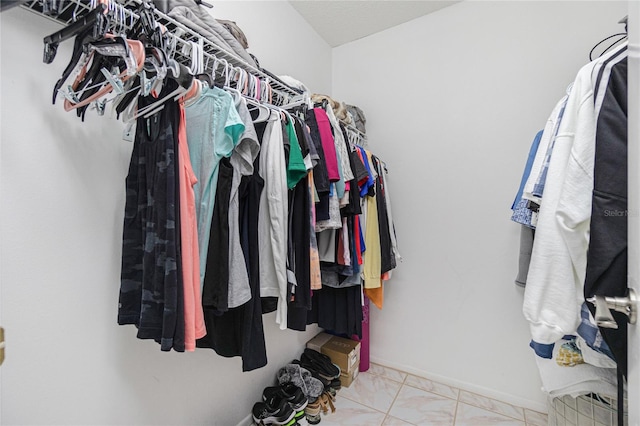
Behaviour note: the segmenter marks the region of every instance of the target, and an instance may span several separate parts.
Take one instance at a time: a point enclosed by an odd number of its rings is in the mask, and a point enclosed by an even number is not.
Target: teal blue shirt
[[[196,208],[198,239],[200,263],[200,283],[202,288],[204,279],[209,240],[218,176],[218,167],[220,160],[224,157],[230,157],[241,136],[244,131],[245,127],[235,107],[232,96],[222,89],[205,87],[197,100],[185,107],[187,139],[192,167],[198,181],[194,187]]]

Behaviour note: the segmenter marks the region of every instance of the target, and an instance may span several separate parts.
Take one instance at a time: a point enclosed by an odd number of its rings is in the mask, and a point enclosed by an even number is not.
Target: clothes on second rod
[[[523,235],[518,281],[524,283],[523,271],[527,271],[523,312],[531,326],[531,346],[539,357],[550,359],[557,350],[556,344],[567,345],[563,339],[574,335],[578,350],[582,352],[583,362],[599,368],[616,368],[626,373],[626,317],[614,312],[618,330],[598,327],[593,318],[595,308],[585,301],[596,293],[624,297],[627,288],[626,279],[627,178],[626,133],[627,124],[626,95],[627,48],[625,43],[609,53],[584,66],[578,73],[568,95],[560,100],[551,114],[542,134],[537,135],[532,145],[520,188],[514,203],[512,220],[536,232]],[[528,252],[531,258],[525,265]]]

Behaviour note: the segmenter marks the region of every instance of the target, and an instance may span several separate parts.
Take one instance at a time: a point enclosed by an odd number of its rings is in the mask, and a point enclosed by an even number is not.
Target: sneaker
[[[304,410],[308,403],[308,400],[300,388],[294,384],[289,382],[290,383],[285,383],[279,386],[268,387],[264,389],[262,397],[263,397],[263,401],[284,399],[294,411],[296,420],[298,420],[304,416]]]
[[[280,425],[291,426],[296,423],[295,413],[288,403],[283,399],[271,398],[264,402],[258,402],[253,406],[252,413],[253,418],[256,424],[261,425]]]

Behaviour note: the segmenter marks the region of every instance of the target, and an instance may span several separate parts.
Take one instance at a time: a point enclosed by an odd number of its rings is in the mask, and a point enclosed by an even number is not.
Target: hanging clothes
[[[245,100],[240,97],[235,101],[235,106],[245,126],[245,130],[233,151],[230,160],[233,170],[233,178],[231,189],[229,211],[229,299],[228,303],[231,308],[239,306],[251,298],[248,270],[240,241],[239,191],[241,179],[245,176],[251,176],[254,171],[253,164],[258,155],[260,146],[253,122]]]
[[[608,61],[602,63],[602,68],[598,74],[596,97],[596,107],[598,114],[595,147],[591,217],[589,232],[590,237],[587,255],[584,294],[585,300],[597,294],[624,298],[627,294],[627,229],[628,215],[627,192],[627,50],[624,49]],[[619,328],[600,328],[604,338],[613,353],[621,372],[626,376],[627,372],[627,316],[616,311],[611,311]],[[595,306],[589,304],[592,315],[595,315]]]
[[[200,96],[196,101],[186,107],[187,135],[190,157],[194,173],[199,181],[194,187],[195,193],[196,212],[198,220],[198,235],[200,266],[200,280],[202,289],[204,281],[210,234],[218,177],[218,164],[223,157],[229,157],[244,131],[244,125],[235,108],[231,95],[216,87],[204,87]]]
[[[137,337],[141,339],[152,339],[161,344],[161,351],[185,351],[184,299],[179,252],[180,237],[179,233],[179,201],[177,176],[180,172],[176,157],[179,120],[179,111],[176,101],[167,101],[163,109],[147,118],[138,117],[133,150],[126,182],[127,192],[123,233],[123,248],[118,318],[118,324],[134,324],[138,329]],[[168,79],[158,97],[163,97],[175,90],[177,83]],[[141,96],[138,100],[139,109],[157,100],[152,96]]]
[[[296,91],[262,69],[243,70],[241,60],[226,68],[222,86],[216,57],[212,69],[199,58],[215,56],[211,40],[253,63],[247,54],[245,37],[233,21],[219,22],[208,18],[186,0],[163,1],[175,20],[156,14],[150,3],[143,3],[134,14],[132,8],[107,10],[103,4],[89,14],[91,21],[118,13],[131,15],[131,32],[114,38],[87,21],[79,32],[74,25],[45,38],[47,60],[56,55],[53,40],[78,34],[72,64],[54,90],[65,95],[65,110],[75,109],[81,118],[92,104],[101,115],[107,102],[114,101],[114,111],[128,123],[125,138],[134,142],[127,178],[118,323],[136,325],[140,339],[155,339],[163,351],[194,351],[196,347],[209,348],[224,357],[241,356],[244,372],[259,368],[267,363],[262,313],[276,311],[276,322],[281,329],[305,330],[310,321],[345,335],[362,336],[363,286],[382,297],[382,283],[396,265],[398,255],[382,162],[368,151],[354,147],[362,135],[354,137],[353,120],[345,104],[323,96],[323,107],[302,106],[294,112],[286,111],[285,101],[297,105]],[[196,43],[177,28],[180,22],[204,36]],[[57,90],[71,74],[71,68],[78,72],[71,90]],[[102,74],[96,64],[112,64],[114,75]],[[311,99],[305,85],[293,82],[303,93],[302,104]],[[172,24],[161,32],[157,17]],[[183,42],[181,55],[175,55],[176,41]],[[104,97],[110,92],[119,92],[111,100]]]
[[[203,307],[205,311],[205,317],[213,315],[219,315],[229,310],[229,263],[229,217],[228,213],[231,193],[231,187],[233,179],[233,170],[229,158],[223,157],[220,161],[218,167],[218,182],[216,186],[216,191],[210,233],[209,243],[204,282],[202,293]]]
[[[533,248],[526,282],[523,312],[530,324],[532,339],[530,346],[534,349],[545,388],[555,396],[581,391],[614,393],[611,386],[603,387],[597,383],[614,383],[616,374],[612,367],[617,368],[619,421],[622,421],[623,384],[627,366],[627,316],[612,311],[619,329],[597,327],[594,318],[596,308],[584,301],[595,295],[624,297],[627,290],[627,47],[625,43],[608,53],[584,66],[578,73],[565,103],[562,99],[552,114],[558,121],[545,127],[522,197],[534,200],[539,207],[538,220],[525,225],[534,227]],[[582,375],[578,381],[570,368],[553,366],[545,358],[553,358],[560,365],[567,350],[582,361]],[[570,337],[576,343],[568,346],[562,339]],[[527,215],[514,211],[518,222]],[[540,165],[538,178],[533,176],[536,164]],[[517,207],[522,210],[524,203],[520,202]]]
[[[178,143],[178,161],[180,172],[179,180],[180,206],[181,255],[184,296],[185,342],[185,351],[194,351],[196,346],[196,340],[203,337],[206,333],[203,311],[201,307],[202,303],[200,284],[200,273],[197,228],[197,220],[195,208],[195,195],[193,187],[198,181],[193,171],[190,160],[186,132],[186,115],[184,109],[184,105],[180,103],[180,117]]]
[[[288,311],[287,328],[302,331],[306,330],[307,316],[308,312],[311,308],[311,291],[310,258],[309,254],[311,229],[309,219],[310,202],[307,178],[305,178],[289,192],[289,213],[288,278]]]
[[[306,330],[307,315],[311,307],[311,260],[310,253],[312,229],[310,226],[309,217],[311,206],[307,167],[304,161],[304,154],[308,154],[309,149],[299,142],[305,137],[301,134],[298,138],[293,119],[287,115],[286,122],[283,121],[283,133],[288,141],[289,153],[287,157],[287,180],[289,191],[288,195],[289,209],[288,225],[287,258],[288,287],[287,296],[288,305],[287,312],[287,328],[302,331]]]
[[[586,257],[582,257],[581,265],[576,264],[574,269],[570,252],[563,239],[560,226],[556,221],[556,212],[561,195],[571,149],[575,139],[593,139],[595,134],[593,91],[591,83],[592,63],[581,69],[575,80],[555,142],[549,166],[544,193],[544,199],[541,205],[525,292],[524,311],[525,317],[529,320],[533,341],[544,344],[552,344],[567,334],[573,334],[579,323],[579,313],[582,296],[578,297],[576,289],[583,287]],[[583,181],[580,190],[590,192],[592,183]],[[588,231],[588,224],[581,220],[583,232]],[[583,239],[585,252],[586,256],[586,239]]]
[[[208,335],[204,338],[198,341],[198,347],[214,349],[218,355],[227,357],[242,356],[243,371],[250,371],[265,366],[267,362],[260,297],[258,238],[258,210],[263,183],[254,164],[257,159],[260,148],[259,139],[245,100],[240,98],[236,101],[235,106],[245,126],[244,130],[228,161],[230,167],[223,179],[223,172],[226,159],[222,159],[220,165],[219,183],[226,180],[224,187],[228,187],[230,197],[218,198],[222,188],[218,188],[216,206],[224,204],[228,206],[226,231],[229,242],[226,255],[222,252],[219,257],[220,262],[228,261],[227,287],[228,309],[224,312],[213,313],[205,311]],[[236,306],[238,290],[243,291],[245,281],[249,290],[247,301]]]
[[[551,344],[568,334],[574,334],[580,322],[580,311],[584,298],[582,293],[587,267],[587,252],[589,241],[593,184],[594,158],[597,120],[595,106],[593,70],[598,65],[619,51],[615,51],[586,65],[580,70],[575,80],[555,139],[542,199],[525,293],[523,310],[526,318],[530,321],[533,341],[544,344]]]
[[[288,231],[287,222],[288,213],[286,168],[281,126],[278,113],[271,112],[262,141],[260,156],[260,174],[266,184],[260,200],[258,230],[260,253],[260,273],[261,297],[278,297],[276,320],[282,330],[287,328],[287,273],[286,269],[287,247],[287,235]]]

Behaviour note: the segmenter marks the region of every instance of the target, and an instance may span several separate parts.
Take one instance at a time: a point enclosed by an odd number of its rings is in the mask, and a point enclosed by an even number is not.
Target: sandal
[[[305,416],[308,423],[314,425],[320,423],[321,419],[321,415],[320,396],[313,401],[314,402],[309,402],[305,408],[304,413],[305,411]]]
[[[317,370],[315,365],[301,361],[296,359],[292,361],[292,363],[300,366],[304,369],[310,372],[313,377],[323,383],[324,389],[330,385],[331,379],[323,375]]]
[[[313,377],[311,372],[301,366],[301,365],[292,363],[287,365],[279,370],[277,374],[278,383],[282,385],[283,383],[291,382],[302,390],[305,396],[310,400],[316,398],[322,394],[324,390],[324,383]]]
[[[331,381],[330,386],[333,389],[337,391],[341,389],[341,380],[338,378],[336,378]]]
[[[330,407],[332,413],[336,412],[335,411],[335,407],[333,403],[335,401],[335,397],[329,392],[324,392],[319,398],[320,407],[323,413],[327,414]]]
[[[302,364],[307,368],[306,365],[310,366],[328,380],[339,377],[341,373],[340,368],[332,362],[329,356],[309,348],[305,348],[303,353],[300,358]]]

